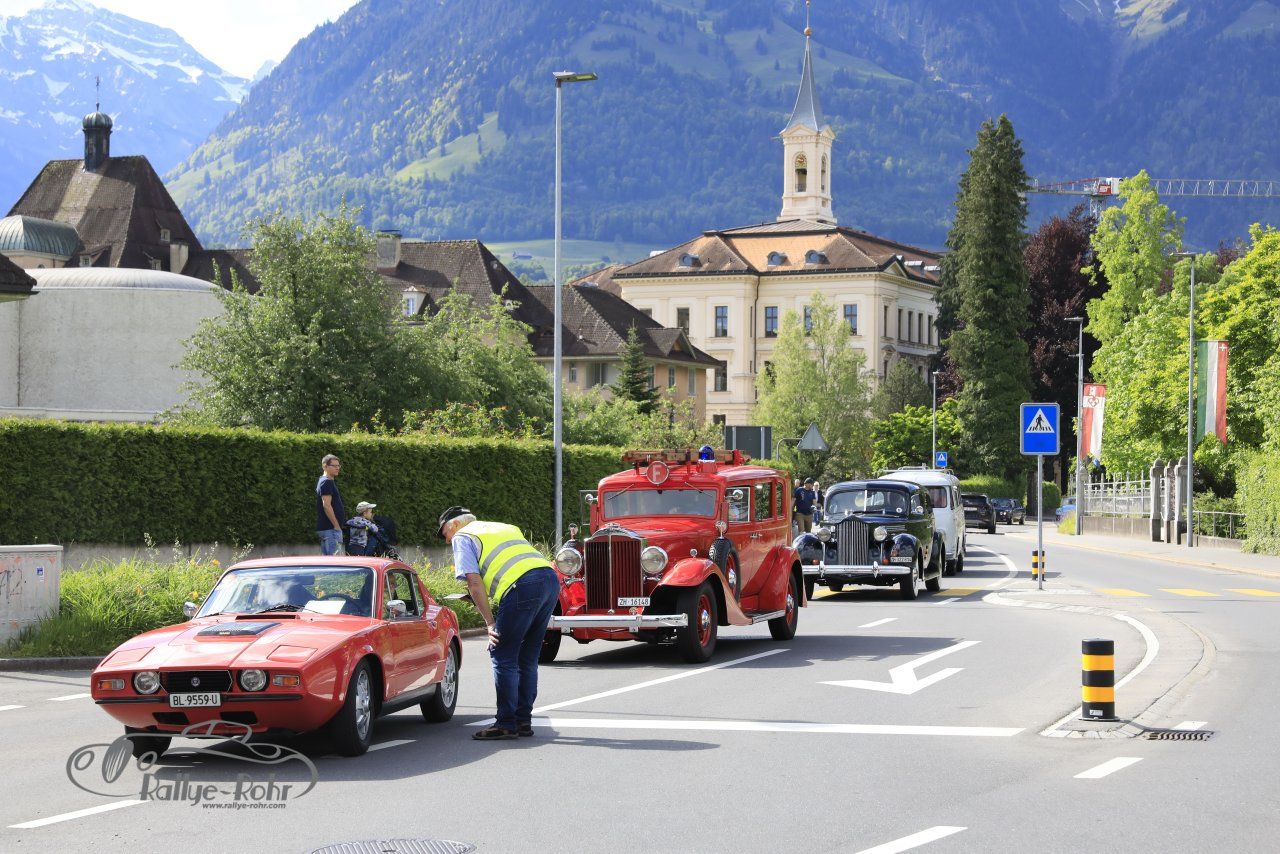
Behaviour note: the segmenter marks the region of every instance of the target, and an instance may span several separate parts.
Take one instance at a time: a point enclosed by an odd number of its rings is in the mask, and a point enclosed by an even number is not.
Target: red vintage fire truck
[[[590,508],[590,528],[584,533],[570,525],[568,541],[558,550],[554,561],[563,578],[560,600],[544,645],[542,661],[553,660],[565,635],[585,644],[591,640],[638,641],[673,644],[687,662],[704,662],[713,655],[720,626],[745,626],[766,622],[774,639],[787,640],[795,635],[799,607],[805,605],[801,561],[791,545],[791,490],[786,472],[752,465],[740,451],[717,451],[705,446],[701,449],[629,451],[622,458],[630,468],[601,480],[597,490],[584,496]]]

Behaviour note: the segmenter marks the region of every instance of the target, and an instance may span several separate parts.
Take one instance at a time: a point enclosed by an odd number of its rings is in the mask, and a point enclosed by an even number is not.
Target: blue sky
[[[325,20],[335,20],[358,0],[205,0],[199,3],[188,0],[88,0],[94,5],[174,30],[206,57],[226,70],[243,77],[251,77],[266,60],[282,60],[293,45]],[[0,0],[0,17],[23,14],[30,9],[44,4],[45,0]]]

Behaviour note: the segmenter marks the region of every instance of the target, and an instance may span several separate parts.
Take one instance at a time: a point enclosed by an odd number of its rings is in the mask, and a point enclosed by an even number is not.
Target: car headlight
[[[581,571],[583,562],[581,553],[575,548],[567,547],[562,549],[556,554],[555,562],[558,569],[566,576],[575,576]]]
[[[874,539],[878,542],[884,542],[888,537],[888,530],[883,526],[877,526],[873,532]]]
[[[668,555],[662,548],[655,546],[649,546],[643,550],[640,557],[640,561],[642,569],[646,574],[653,575],[658,575],[666,568],[668,560]]]
[[[156,693],[160,687],[160,678],[158,672],[154,671],[139,671],[133,675],[133,685],[136,691],[141,694],[147,695]]]
[[[263,690],[267,684],[267,675],[265,671],[260,669],[248,669],[240,672],[239,677],[239,681],[241,688],[247,692],[253,693]]]
[[[832,536],[832,532],[831,529],[824,527],[820,527],[816,530],[815,535],[821,542],[825,543],[831,540]]]

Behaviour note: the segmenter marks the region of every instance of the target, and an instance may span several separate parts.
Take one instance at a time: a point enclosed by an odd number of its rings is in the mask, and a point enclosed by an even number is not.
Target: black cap
[[[448,508],[442,512],[439,518],[439,524],[438,533],[443,538],[443,529],[446,523],[453,519],[466,514],[471,514],[470,510],[462,506],[455,505]]]
[[[804,485],[808,485],[814,483],[814,479],[811,477],[804,479]]]

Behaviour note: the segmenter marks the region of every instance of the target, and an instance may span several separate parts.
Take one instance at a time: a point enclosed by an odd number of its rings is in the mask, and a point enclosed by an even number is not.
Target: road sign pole
[[[1038,547],[1040,558],[1040,571],[1038,575],[1038,589],[1043,590],[1043,584],[1047,562],[1045,558],[1043,535],[1043,475],[1044,455],[1037,455],[1037,503]]]

